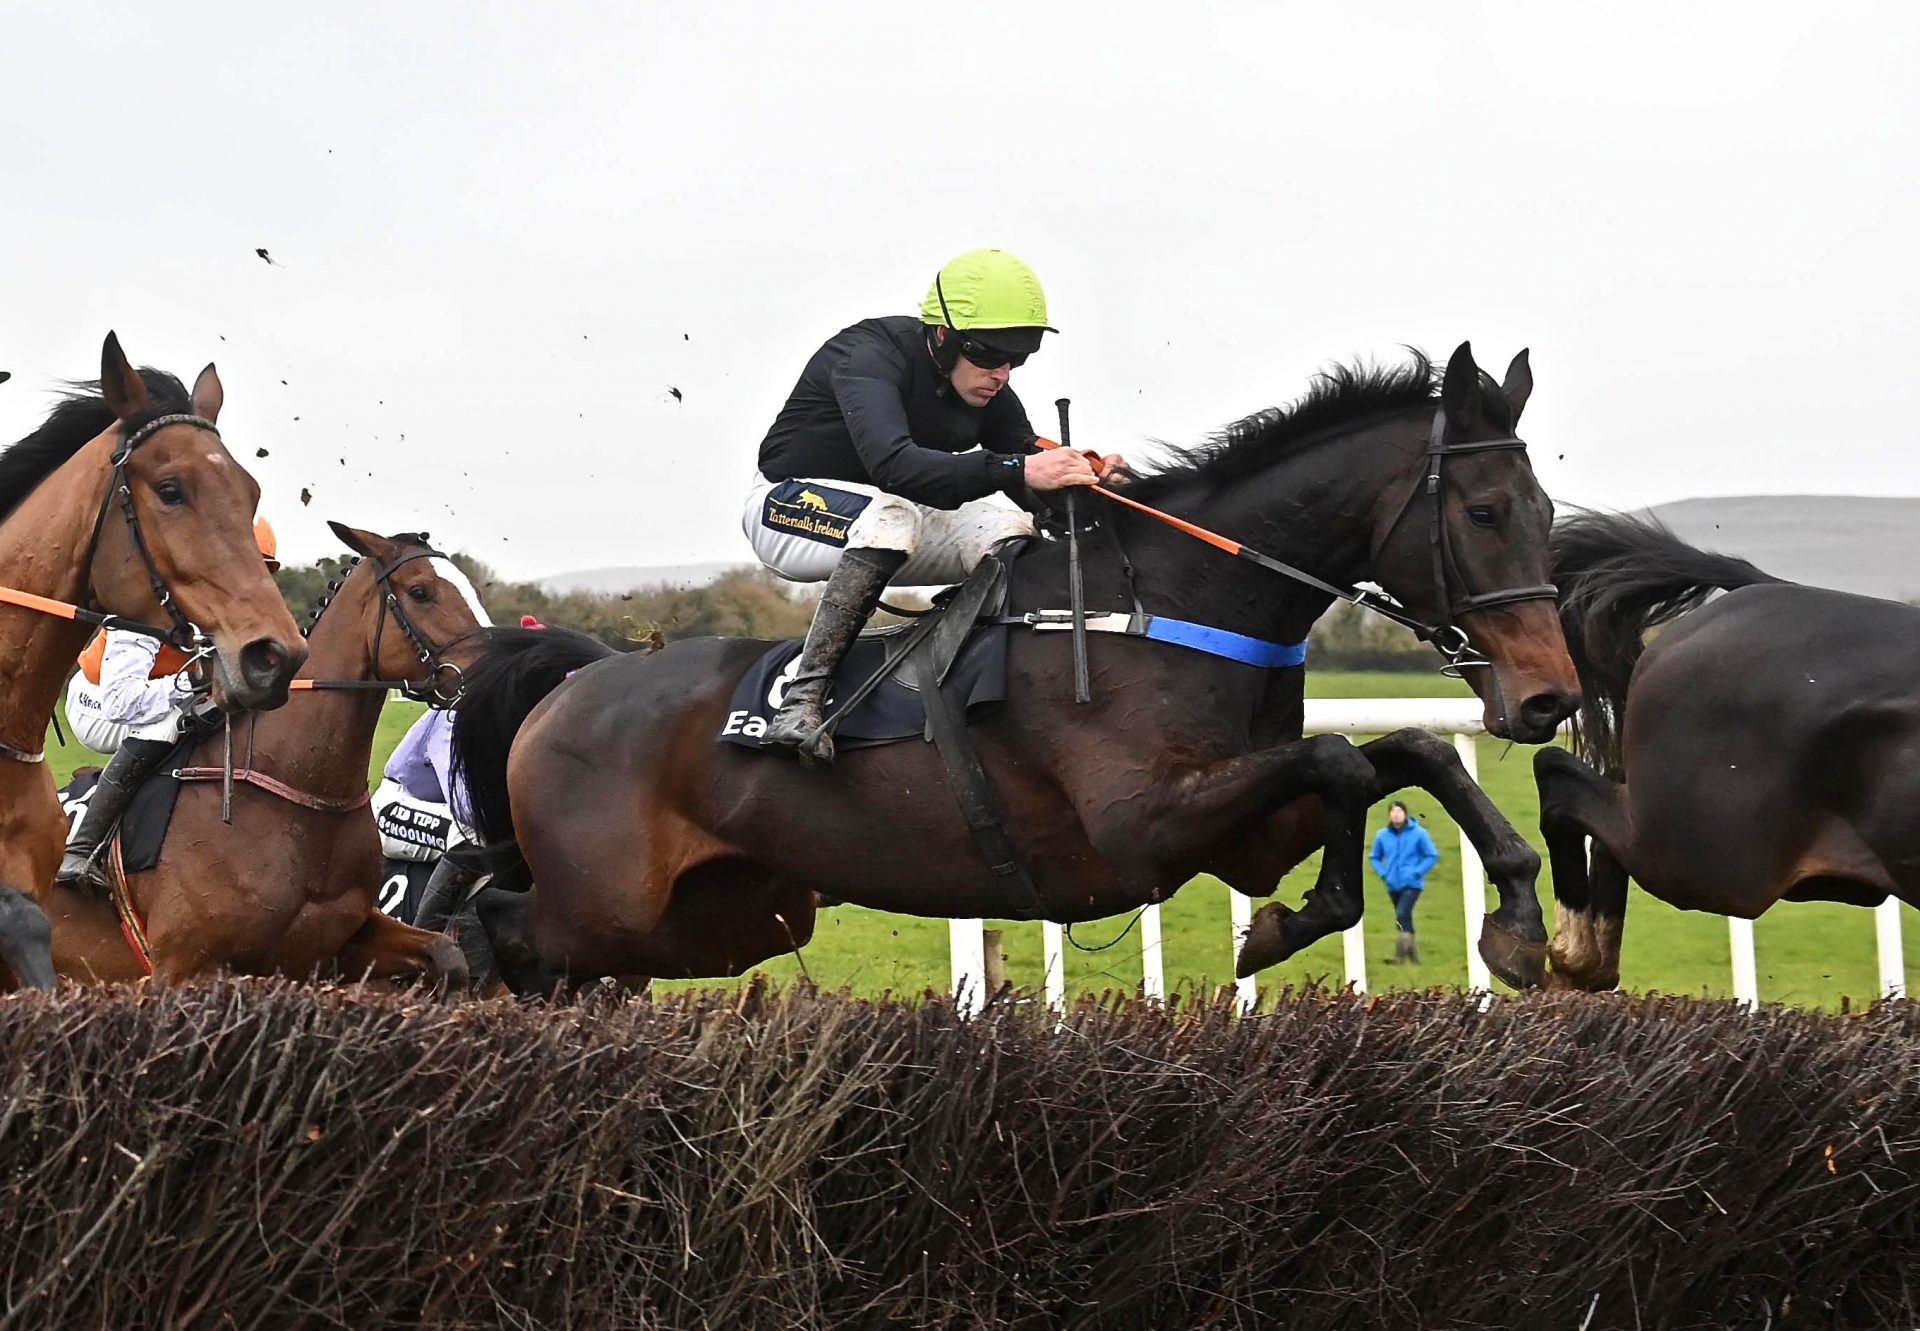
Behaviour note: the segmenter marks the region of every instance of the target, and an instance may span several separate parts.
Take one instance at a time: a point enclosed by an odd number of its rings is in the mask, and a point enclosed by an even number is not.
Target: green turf
[[[1858,1004],[1875,996],[1877,981],[1872,912],[1842,905],[1781,903],[1755,924],[1762,999],[1833,1008],[1846,996]],[[821,913],[814,940],[804,949],[804,970],[825,987],[848,985],[863,993],[945,987],[949,974],[947,923],[842,906]],[[1443,857],[1417,910],[1422,964],[1397,968],[1379,964],[1393,951],[1394,921],[1384,890],[1369,871],[1365,925],[1371,989],[1457,985],[1465,980],[1465,942],[1456,827],[1422,791],[1403,796],[1432,833]],[[1727,923],[1720,917],[1676,910],[1636,889],[1631,899],[1623,955],[1623,986],[1636,990],[1725,996],[1730,993]],[[1185,886],[1162,910],[1165,977],[1171,989],[1206,992],[1232,976],[1227,888],[1207,876]],[[1491,797],[1530,840],[1539,845],[1530,749],[1482,738],[1477,745],[1480,778]],[[1325,672],[1309,675],[1310,697],[1466,696],[1465,686],[1436,674]],[[1067,949],[1068,984],[1073,992],[1136,988],[1140,979],[1141,951],[1137,929],[1108,950],[1090,953]],[[1312,979],[1343,980],[1342,945],[1336,936],[1260,976],[1263,987]],[[1001,921],[1011,979],[1037,988],[1042,977],[1040,925]],[[377,734],[370,779],[376,780],[386,757],[422,708],[396,698],[388,703]],[[79,762],[101,762],[87,750],[58,744],[49,736],[49,763],[62,782]],[[1910,987],[1920,978],[1920,928],[1913,911],[1902,911]],[[1277,899],[1296,904],[1313,879],[1318,857],[1287,875]],[[1125,917],[1075,928],[1080,944],[1105,944],[1126,925]],[[768,962],[763,970],[782,979],[800,975],[802,961],[787,957]],[[1374,811],[1368,834],[1384,820],[1384,803]],[[1541,890],[1551,919],[1550,891],[1543,872]]]

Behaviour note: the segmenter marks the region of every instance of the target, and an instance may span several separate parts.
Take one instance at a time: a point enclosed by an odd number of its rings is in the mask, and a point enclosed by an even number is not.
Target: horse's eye
[[[178,506],[185,503],[187,497],[185,488],[177,480],[167,479],[155,484],[154,491],[161,502],[170,506]]]
[[[1475,525],[1487,528],[1493,528],[1496,524],[1495,514],[1490,507],[1472,507],[1468,511],[1469,518]]]
[[[427,603],[431,598],[431,593],[424,584],[415,584],[408,589],[408,594],[413,601],[420,603]]]

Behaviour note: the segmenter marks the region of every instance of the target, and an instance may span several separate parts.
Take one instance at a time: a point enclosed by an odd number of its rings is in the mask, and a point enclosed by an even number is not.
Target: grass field
[[[1781,903],[1756,923],[1760,992],[1764,1000],[1833,1009],[1845,995],[1859,1004],[1878,990],[1872,913],[1828,903]],[[865,994],[946,986],[949,971],[947,922],[842,907],[824,912],[802,959],[779,958],[763,968],[777,978],[797,977],[803,969],[824,987],[850,986]],[[1416,790],[1403,795],[1443,853],[1415,915],[1423,961],[1417,966],[1382,966],[1393,950],[1394,920],[1384,890],[1369,872],[1366,924],[1370,987],[1376,990],[1461,984],[1465,978],[1465,947],[1457,829],[1431,799]],[[1724,996],[1730,993],[1726,922],[1719,917],[1675,910],[1635,888],[1630,904],[1623,959],[1623,986],[1634,990]],[[1233,976],[1227,890],[1218,880],[1203,876],[1184,887],[1162,910],[1164,961],[1169,989],[1206,993]],[[1477,742],[1482,786],[1521,831],[1539,846],[1530,749],[1484,738]],[[1465,696],[1465,685],[1435,674],[1328,672],[1309,676],[1310,697]],[[1137,930],[1103,952],[1067,951],[1067,975],[1070,992],[1136,987],[1140,978],[1141,949]],[[1341,943],[1335,936],[1261,975],[1263,985],[1343,977]],[[1037,988],[1043,975],[1038,924],[1002,922],[1010,978]],[[421,709],[417,703],[389,701],[377,736],[370,780]],[[60,745],[49,735],[49,761],[62,782],[77,763],[101,761],[87,750]],[[1920,978],[1920,926],[1913,911],[1902,911],[1910,987]],[[1277,899],[1297,904],[1317,870],[1317,856],[1286,877]],[[1081,945],[1110,942],[1127,923],[1123,917],[1075,929]],[[1551,921],[1550,888],[1543,871],[1540,889]],[[1384,822],[1385,804],[1374,811],[1369,831]]]

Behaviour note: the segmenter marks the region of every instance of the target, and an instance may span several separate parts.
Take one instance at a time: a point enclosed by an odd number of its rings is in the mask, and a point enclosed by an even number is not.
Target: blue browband
[[[1286,668],[1304,665],[1307,657],[1307,643],[1278,643],[1167,616],[1112,614],[1086,616],[1086,629],[1090,632],[1116,633],[1161,641],[1262,668]],[[1071,630],[1073,617],[1069,611],[1039,610],[1008,618],[1003,622],[1030,627],[1038,631]]]

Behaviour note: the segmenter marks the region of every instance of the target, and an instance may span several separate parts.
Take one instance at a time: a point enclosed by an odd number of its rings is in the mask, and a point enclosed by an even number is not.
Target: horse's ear
[[[1484,407],[1481,396],[1482,374],[1474,360],[1469,342],[1462,342],[1450,358],[1444,375],[1442,387],[1442,405],[1451,426],[1456,432],[1464,433],[1483,417]]]
[[[216,422],[224,400],[224,392],[214,365],[210,362],[196,379],[191,395],[191,403],[194,413],[210,422]]]
[[[114,332],[109,331],[103,344],[100,381],[103,399],[118,420],[126,420],[151,406],[151,400],[144,382],[128,361]]]
[[[1528,349],[1523,348],[1514,358],[1508,368],[1503,385],[1503,391],[1509,403],[1512,422],[1517,424],[1533,388]]]
[[[328,525],[337,538],[350,549],[361,556],[378,560],[388,557],[396,548],[393,542],[373,532],[352,528],[340,522],[329,520]]]

